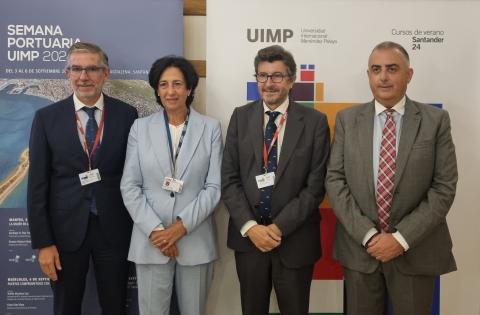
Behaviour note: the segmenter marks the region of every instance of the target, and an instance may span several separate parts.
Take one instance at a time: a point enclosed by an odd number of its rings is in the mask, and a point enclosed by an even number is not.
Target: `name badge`
[[[261,189],[266,187],[273,186],[275,181],[275,174],[274,172],[270,172],[268,173],[262,174],[255,177],[257,184],[258,188]]]
[[[168,191],[179,193],[182,191],[183,187],[183,181],[169,177],[165,177],[163,183],[162,188]]]
[[[89,184],[101,181],[101,177],[98,169],[92,169],[94,170],[87,171],[79,174],[80,181],[82,186],[89,185]]]

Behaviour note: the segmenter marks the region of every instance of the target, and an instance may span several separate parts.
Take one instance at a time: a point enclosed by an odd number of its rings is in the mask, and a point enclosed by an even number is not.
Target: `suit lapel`
[[[297,110],[297,106],[301,106],[291,102],[290,102],[288,110],[288,114],[286,122],[284,134],[284,138],[282,144],[278,168],[276,173],[275,180],[276,184],[278,182],[284,172],[293,153],[300,137],[303,132],[304,128],[304,118],[302,114]]]
[[[104,124],[102,138],[100,146],[98,151],[95,155],[95,159],[94,164],[99,166],[105,155],[109,150],[109,145],[115,144],[115,136],[116,134],[114,130],[114,125],[117,120],[116,117],[116,112],[114,108],[115,104],[112,104],[112,99],[104,94]]]
[[[257,169],[257,173],[261,171],[263,164],[263,148],[264,130],[263,132],[264,116],[263,105],[260,99],[251,109],[252,113],[246,116],[251,119],[245,124],[248,124],[248,135],[255,157]]]
[[[375,109],[374,102],[372,102],[367,104],[357,117],[356,120],[357,128],[358,150],[362,162],[362,166],[366,173],[366,177],[368,181],[368,185],[371,195],[374,196],[375,192],[373,178],[373,132]]]
[[[151,145],[152,149],[157,160],[159,164],[159,170],[168,170],[166,176],[170,176],[172,175],[170,171],[171,167],[171,161],[166,129],[165,128],[165,124],[163,116],[163,108],[160,111],[152,115],[152,120],[150,124],[148,124],[148,136],[150,140],[149,144]]]
[[[187,167],[193,157],[202,136],[204,132],[205,127],[205,123],[199,114],[192,108],[190,108],[190,113],[189,120],[186,133],[176,162],[176,178],[182,178]]]
[[[418,108],[411,100],[407,98],[405,108],[405,112],[402,123],[402,127],[399,146],[396,162],[396,168],[394,184],[394,191],[395,191],[403,173],[405,169],[406,163],[419,128],[421,119]]]
[[[63,125],[63,127],[59,129],[64,132],[66,139],[66,143],[71,142],[73,151],[71,156],[76,156],[81,157],[81,165],[80,169],[85,169],[85,166],[88,165],[88,158],[84,150],[84,147],[82,143],[79,138],[77,125],[76,120],[75,108],[72,95],[67,99],[64,107],[63,108],[62,119],[58,123]]]

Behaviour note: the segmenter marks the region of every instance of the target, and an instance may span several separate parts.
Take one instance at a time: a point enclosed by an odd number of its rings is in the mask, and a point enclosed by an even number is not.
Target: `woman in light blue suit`
[[[144,315],[168,315],[173,287],[175,288],[181,315],[204,315],[208,291],[212,278],[213,261],[217,258],[217,248],[213,212],[220,199],[220,172],[222,156],[222,143],[221,128],[218,121],[200,114],[190,107],[199,78],[192,65],[183,57],[168,56],[158,60],[153,64],[149,74],[149,82],[155,91],[156,98],[162,109],[153,115],[136,120],[131,129],[128,142],[126,159],[121,185],[122,196],[134,223],[128,258],[136,264],[140,313]]]

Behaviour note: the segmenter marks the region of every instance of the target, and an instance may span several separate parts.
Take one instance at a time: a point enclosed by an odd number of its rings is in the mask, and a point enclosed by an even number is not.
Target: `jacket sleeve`
[[[423,199],[416,208],[403,218],[396,226],[411,248],[416,246],[420,241],[435,229],[438,225],[444,221],[454,200],[458,176],[455,150],[451,134],[450,119],[447,111],[442,111],[442,115],[434,146],[435,150],[433,163],[434,165],[433,178],[430,186]]]
[[[282,232],[283,236],[287,236],[305,223],[311,216],[314,211],[318,212],[320,204],[325,194],[325,185],[324,187],[326,169],[330,148],[330,136],[328,124],[325,115],[321,114],[316,121],[315,130],[313,137],[313,152],[310,163],[311,166],[304,186],[296,197],[294,198],[285,205],[273,221],[279,228]]]
[[[122,177],[120,187],[124,203],[134,223],[149,237],[154,228],[162,224],[160,219],[147,201],[147,199],[143,191],[143,176],[140,161],[140,157],[141,153],[138,144],[138,138],[143,136],[139,131],[139,120],[136,120],[132,126],[129,134],[127,148],[125,163]]]
[[[188,233],[189,233],[193,230],[208,217],[212,214],[220,199],[221,191],[221,168],[222,150],[223,146],[222,142],[221,127],[219,122],[217,122],[210,136],[211,154],[210,156],[208,172],[203,189],[199,193],[195,199],[190,202],[187,206],[178,213]]]
[[[239,232],[246,222],[250,220],[256,221],[256,219],[250,208],[244,189],[240,172],[239,146],[238,131],[238,109],[235,109],[231,117],[227,132],[222,164],[222,199],[224,202],[232,220]]]
[[[337,218],[347,232],[357,243],[361,245],[364,237],[371,228],[375,228],[375,224],[365,215],[362,212],[350,190],[347,180],[344,167],[345,159],[344,155],[345,149],[345,134],[346,132],[343,119],[342,112],[337,114],[335,126],[334,137],[331,153],[327,169],[326,182],[326,188],[330,203]]]
[[[49,246],[55,243],[49,216],[49,207],[51,160],[51,154],[45,128],[45,124],[42,118],[41,113],[37,111],[34,117],[32,125],[29,143],[29,175],[27,193],[27,209],[32,248],[36,249]]]

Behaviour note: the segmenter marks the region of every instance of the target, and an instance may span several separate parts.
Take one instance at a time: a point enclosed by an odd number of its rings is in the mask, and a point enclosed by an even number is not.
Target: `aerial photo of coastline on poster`
[[[69,96],[72,92],[66,80],[62,79],[0,79],[0,208],[26,208],[26,197],[28,170],[28,143],[31,125],[35,111],[45,106]],[[158,110],[152,91],[147,82],[142,80],[112,80],[107,83],[104,88],[105,93],[131,104],[137,108],[141,117]]]

